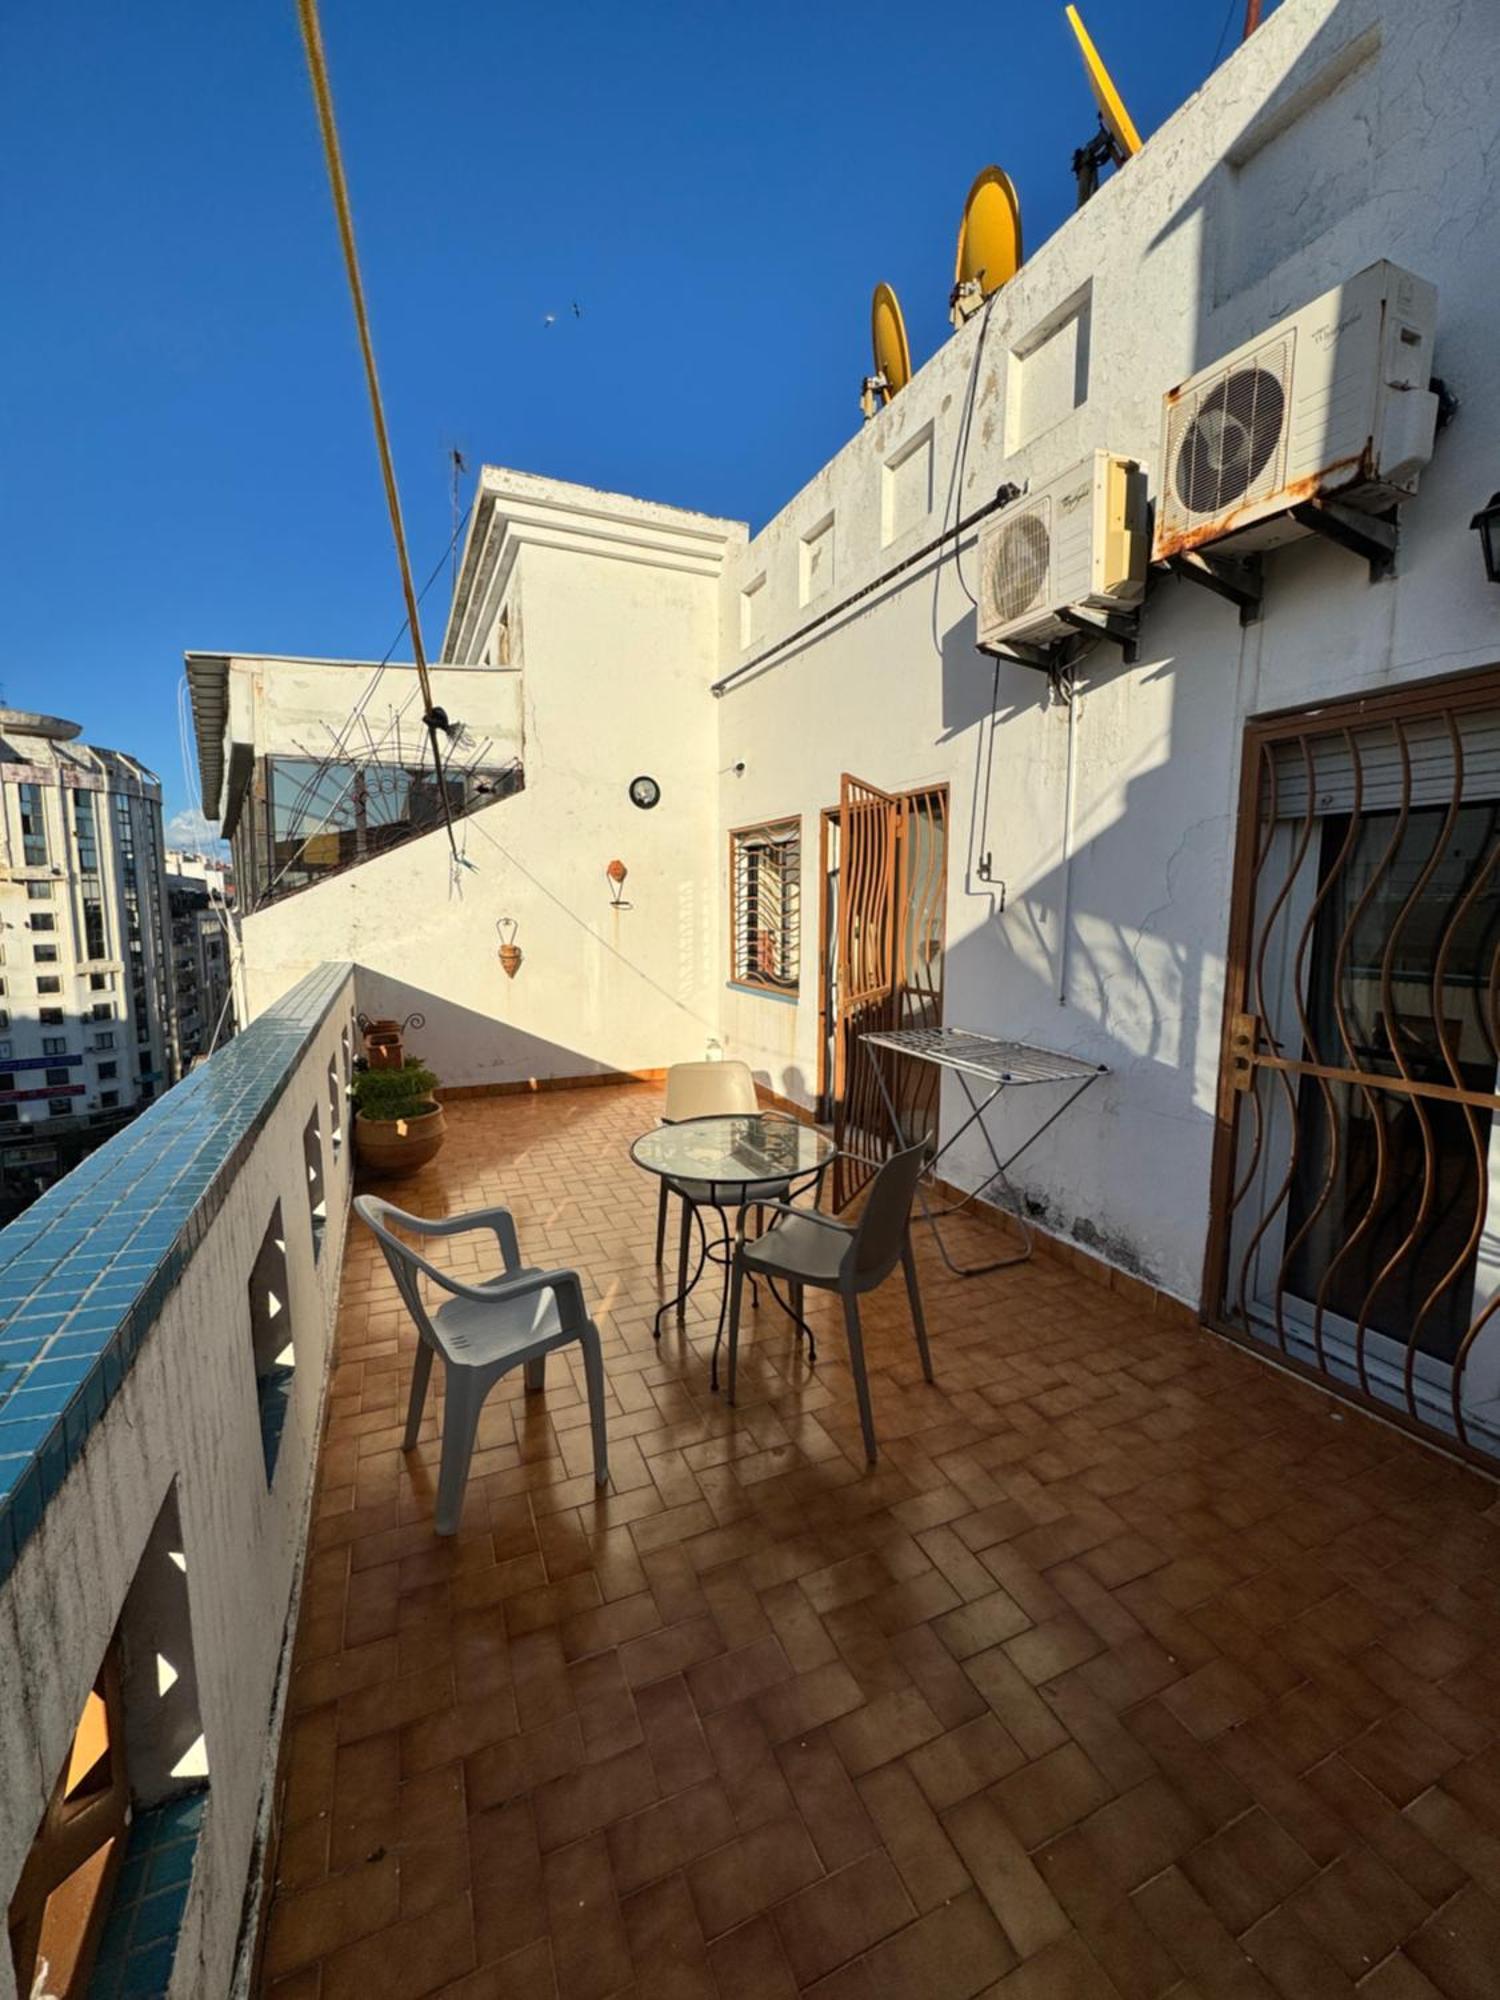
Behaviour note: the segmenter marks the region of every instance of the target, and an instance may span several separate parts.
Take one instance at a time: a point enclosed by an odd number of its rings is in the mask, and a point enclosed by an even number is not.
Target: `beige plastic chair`
[[[676,1064],[668,1069],[662,1122],[670,1124],[707,1116],[757,1113],[760,1109],[752,1073],[744,1061],[730,1059]],[[660,1182],[655,1259],[658,1268],[663,1262],[669,1193],[680,1192],[664,1179]],[[684,1199],[680,1253],[680,1283],[685,1276],[690,1220],[690,1204]]]
[[[589,1406],[596,1484],[608,1482],[604,1375],[599,1334],[584,1305],[580,1280],[573,1270],[542,1270],[522,1264],[514,1222],[508,1210],[495,1208],[438,1220],[418,1218],[374,1196],[356,1197],[354,1210],[377,1237],[419,1335],[403,1449],[416,1447],[434,1352],[444,1360],[444,1414],[435,1526],[441,1536],[457,1532],[479,1416],[490,1389],[501,1376],[522,1365],[528,1392],[544,1388],[545,1357],[553,1349],[576,1342],[581,1346]],[[392,1231],[391,1224],[423,1236],[448,1236],[485,1229],[496,1234],[504,1272],[475,1286],[428,1262]],[[419,1272],[452,1296],[429,1317],[418,1281]]]

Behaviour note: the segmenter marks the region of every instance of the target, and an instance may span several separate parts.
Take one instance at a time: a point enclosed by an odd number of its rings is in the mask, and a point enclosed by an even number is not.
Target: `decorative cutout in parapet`
[[[254,1373],[267,1487],[272,1484],[290,1401],[296,1360],[289,1296],[289,1277],[281,1202],[276,1201],[248,1283]],[[309,1184],[309,1199],[321,1199],[321,1187],[316,1190]]]
[[[508,978],[514,979],[522,964],[524,954],[515,940],[518,932],[518,920],[507,917],[496,920],[496,927],[500,940],[498,955],[500,965]]]
[[[629,872],[625,863],[617,857],[608,863],[605,873],[610,886],[611,906],[616,909],[628,910],[633,906],[623,898],[624,886]]]
[[[316,1104],[304,1129],[304,1153],[310,1221],[315,1263],[320,1256],[327,1222],[327,1209],[319,1113]],[[334,1081],[330,1072],[330,1085]]]
[[[327,1084],[330,1112],[330,1127],[334,1158],[338,1158],[343,1138],[344,1088],[340,1081],[337,1059],[330,1059],[327,1075]]]
[[[87,1699],[13,1895],[7,1925],[18,1990],[23,1994],[145,1993],[167,1991],[206,1803],[208,1764],[199,1708],[182,1531],[174,1484],[167,1494],[133,1577],[115,1634]]]

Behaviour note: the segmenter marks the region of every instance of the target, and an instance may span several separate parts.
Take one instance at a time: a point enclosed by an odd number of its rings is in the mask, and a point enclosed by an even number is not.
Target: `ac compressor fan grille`
[[[1273,458],[1281,436],[1286,412],[1285,392],[1276,376],[1263,367],[1253,366],[1236,369],[1204,396],[1184,434],[1175,462],[1174,483],[1179,502],[1191,513],[1211,516],[1242,501]]]
[[[997,537],[987,581],[990,617],[994,623],[1008,623],[1024,615],[1041,597],[1048,581],[1051,556],[1050,534],[1043,510],[1032,510],[1003,528]]]

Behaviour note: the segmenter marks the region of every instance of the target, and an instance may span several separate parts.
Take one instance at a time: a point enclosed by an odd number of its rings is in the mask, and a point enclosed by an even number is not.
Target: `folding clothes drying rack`
[[[968,1195],[945,1210],[933,1210],[922,1182],[917,1188],[921,1207],[946,1265],[958,1277],[978,1276],[1028,1260],[1033,1250],[1033,1232],[1007,1171],[1108,1067],[1033,1046],[957,1028],[937,1027],[870,1032],[859,1037],[869,1050],[881,1095],[900,1144],[907,1143],[878,1051],[885,1050],[955,1072],[971,1107],[969,1116],[930,1158],[924,1178],[932,1176],[940,1160],[973,1125],[977,1124],[994,1164],[994,1172]],[[1019,1226],[1024,1246],[1020,1253],[977,1266],[962,1267],[953,1262],[938,1225],[982,1196],[997,1180],[1003,1190],[1006,1210]],[[1014,1087],[1071,1082],[1075,1086],[1043,1123],[1002,1161],[983,1116],[1003,1091]],[[977,1100],[970,1078],[990,1087],[981,1101]]]

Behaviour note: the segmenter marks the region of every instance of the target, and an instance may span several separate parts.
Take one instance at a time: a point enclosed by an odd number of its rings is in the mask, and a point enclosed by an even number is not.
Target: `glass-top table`
[[[809,1186],[816,1188],[837,1150],[832,1140],[820,1130],[780,1113],[736,1113],[665,1123],[642,1135],[630,1148],[634,1163],[663,1179],[684,1202],[678,1292],[657,1310],[653,1334],[659,1339],[663,1318],[675,1308],[680,1314],[710,1260],[726,1271],[713,1352],[711,1385],[717,1388],[717,1365],[728,1300],[728,1273],[733,1254],[730,1215],[757,1201],[785,1201]],[[810,1356],[815,1353],[810,1327],[777,1293],[773,1282],[770,1289],[808,1339]],[[696,1225],[699,1241],[697,1261],[690,1278],[687,1274],[689,1231]],[[705,1211],[717,1220],[720,1234],[712,1238],[704,1221]]]
[[[631,1148],[636,1164],[671,1181],[701,1184],[705,1190],[694,1198],[722,1206],[735,1205],[746,1198],[742,1190],[757,1182],[784,1182],[824,1168],[834,1156],[834,1143],[821,1131],[781,1114],[722,1114],[658,1126],[638,1139]]]

